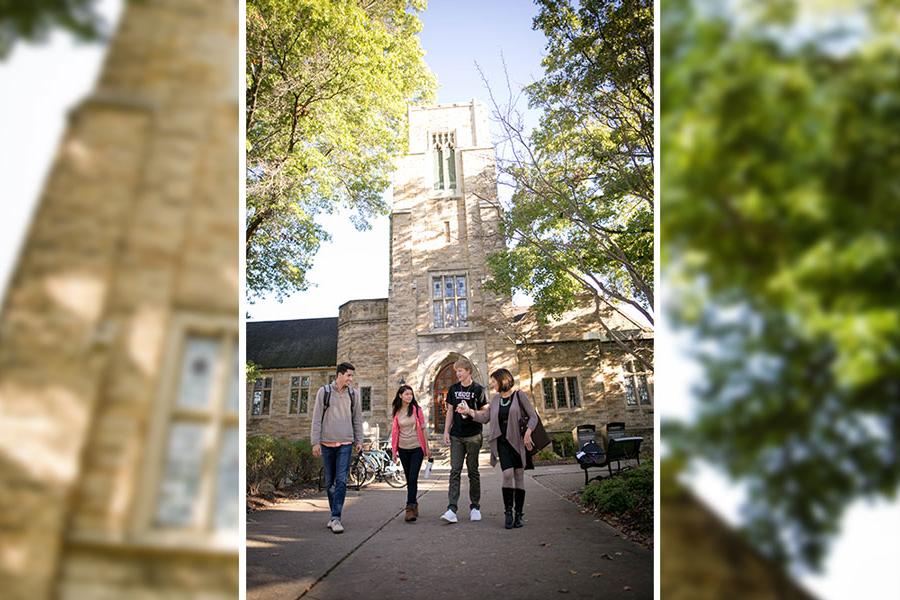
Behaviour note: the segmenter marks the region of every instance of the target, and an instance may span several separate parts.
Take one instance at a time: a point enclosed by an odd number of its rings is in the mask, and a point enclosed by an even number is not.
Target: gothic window
[[[272,378],[269,377],[255,379],[251,405],[251,416],[265,416],[269,415],[271,401],[272,385]]]
[[[455,152],[455,132],[438,132],[432,134],[433,174],[434,181],[433,186],[435,190],[453,190],[457,189],[456,175]]]
[[[433,320],[434,328],[468,327],[468,316],[467,279],[466,275],[457,274],[453,275],[433,276],[432,281],[433,305]]]
[[[238,415],[238,381],[239,371],[236,332],[230,331],[200,333],[184,331],[178,338],[180,356],[171,371],[173,398],[169,409],[162,419],[163,427],[159,429],[158,479],[154,479],[155,491],[145,522],[152,530],[182,530],[233,533],[238,527],[239,456]]]
[[[628,406],[647,405],[652,405],[652,384],[648,380],[648,372],[641,370],[639,365],[632,360],[625,363],[624,379],[625,381],[626,403]]]
[[[291,386],[289,408],[289,414],[306,414],[308,411],[308,405],[310,385],[310,376],[291,376]]]
[[[568,377],[546,378],[542,379],[542,387],[544,399],[544,407],[548,409],[554,409],[577,408],[581,406],[578,388],[577,377],[572,376]]]
[[[371,412],[372,409],[371,404],[371,387],[367,387],[360,388],[362,411],[365,412]]]

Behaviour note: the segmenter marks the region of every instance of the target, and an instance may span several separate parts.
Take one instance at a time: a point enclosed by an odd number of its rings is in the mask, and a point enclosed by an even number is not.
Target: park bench
[[[640,464],[640,448],[643,438],[636,436],[625,436],[624,423],[618,422],[608,423],[599,445],[595,439],[585,440],[593,428],[589,426],[581,426],[573,432],[580,447],[580,451],[576,454],[580,467],[584,470],[586,486],[591,480],[599,480],[603,478],[603,474],[590,478],[589,469],[606,467],[610,477],[614,475],[612,464],[616,463],[616,474],[631,467],[627,466],[623,469],[620,461],[627,460],[636,460]]]

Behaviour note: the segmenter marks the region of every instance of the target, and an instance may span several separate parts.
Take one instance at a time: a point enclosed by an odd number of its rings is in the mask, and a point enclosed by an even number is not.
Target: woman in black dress
[[[511,373],[506,369],[501,368],[490,374],[490,386],[492,391],[496,392],[491,399],[490,405],[479,411],[460,404],[456,411],[468,415],[479,422],[490,424],[488,441],[491,449],[491,466],[496,465],[499,461],[502,471],[502,490],[505,512],[505,525],[506,529],[522,527],[525,492],[524,485],[524,470],[534,468],[531,455],[527,452],[533,448],[532,432],[538,421],[538,417],[527,395],[522,391],[515,388],[515,382]],[[527,418],[527,424],[523,434],[520,426]]]

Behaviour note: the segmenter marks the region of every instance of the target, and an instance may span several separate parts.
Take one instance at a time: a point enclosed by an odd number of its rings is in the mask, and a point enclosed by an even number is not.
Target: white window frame
[[[248,400],[248,417],[253,419],[270,418],[272,413],[273,400],[274,396],[274,375],[262,374],[251,383],[250,394]],[[257,414],[253,414],[253,405],[254,397],[257,392],[255,385],[260,379],[263,382],[260,391],[264,399],[265,391],[269,390],[269,402],[268,411]],[[265,382],[266,378],[270,380],[270,386],[266,387]],[[261,407],[265,406],[264,402]]]
[[[232,530],[215,529],[215,513],[220,454],[225,430],[233,427],[240,430],[240,398],[239,385],[234,386],[238,399],[236,411],[232,412],[227,407],[231,375],[237,375],[240,381],[240,373],[230,374],[231,367],[240,370],[236,356],[231,354],[238,349],[238,319],[191,314],[179,314],[174,317],[166,345],[157,400],[150,426],[143,468],[135,487],[137,492],[132,529],[132,541],[137,544],[177,549],[191,549],[206,552],[237,554],[240,542],[239,521]],[[200,521],[181,527],[160,525],[155,522],[159,503],[160,490],[166,466],[170,427],[176,419],[209,423],[204,435],[204,453],[198,497]],[[215,369],[210,410],[187,409],[176,405],[182,367],[183,352],[188,338],[193,335],[221,337],[223,341]],[[237,493],[237,516],[244,508],[240,506],[241,496]]]
[[[444,272],[430,272],[428,281],[430,302],[429,306],[431,329],[442,331],[456,331],[469,329],[472,325],[472,309],[470,280],[466,271],[446,271]],[[446,277],[453,277],[453,288],[454,294],[453,299],[455,319],[457,324],[451,325],[446,325],[446,307],[447,299],[445,293],[445,281]],[[461,325],[458,316],[460,300],[465,300],[467,320]],[[456,278],[462,276],[465,280],[466,295],[462,296],[457,295],[458,290]],[[437,301],[441,302],[441,313],[442,317],[441,326],[436,325],[434,308]],[[441,279],[441,297],[437,298],[434,291],[434,279]]]
[[[309,400],[311,385],[311,373],[302,374],[296,375],[291,375],[289,385],[288,405],[287,407],[288,415],[293,416],[308,415],[309,407]],[[291,412],[294,389],[297,390],[298,397],[297,400],[297,412]],[[303,392],[306,391],[306,410],[300,410],[304,406],[303,399]],[[298,378],[298,384],[295,388],[293,384],[293,378]],[[304,379],[306,384],[304,387]]]

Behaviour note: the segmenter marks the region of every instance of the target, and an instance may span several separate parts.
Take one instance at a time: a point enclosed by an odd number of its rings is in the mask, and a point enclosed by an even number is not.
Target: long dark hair
[[[409,405],[407,416],[412,416],[413,407],[419,407],[415,398],[413,389],[408,385],[401,385],[395,395],[392,405],[392,416],[396,415],[402,406],[402,401],[401,396],[404,391],[408,390],[413,393],[413,397]]]

